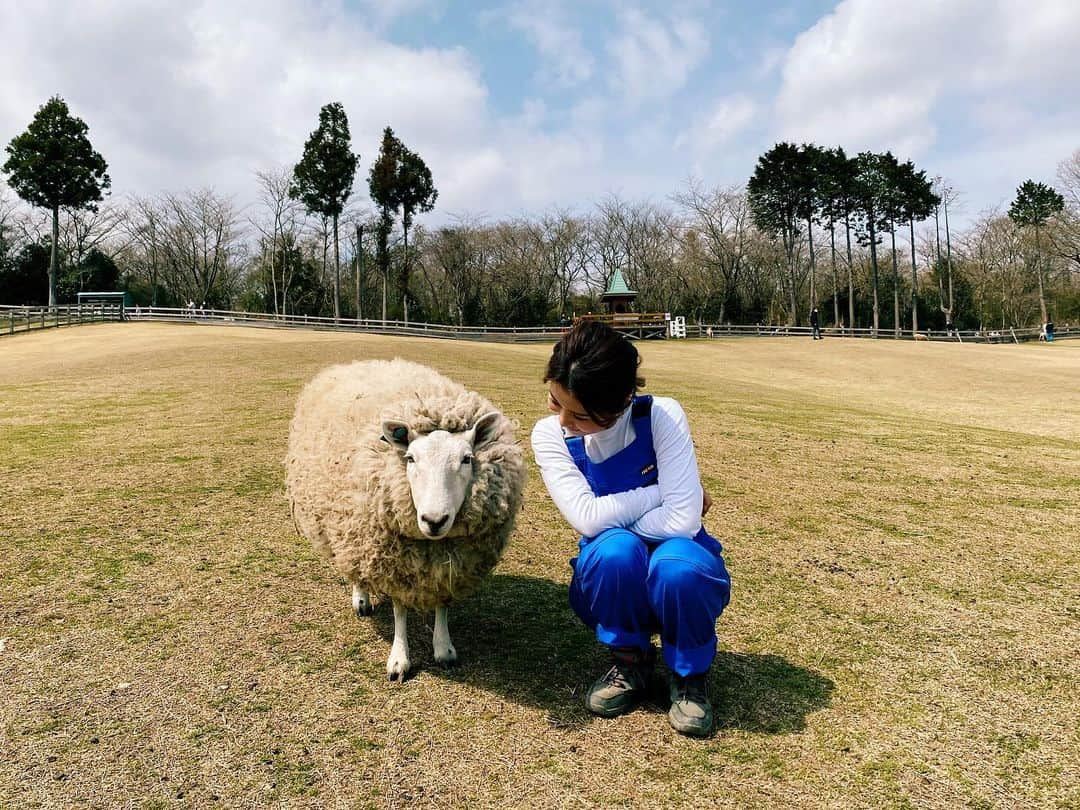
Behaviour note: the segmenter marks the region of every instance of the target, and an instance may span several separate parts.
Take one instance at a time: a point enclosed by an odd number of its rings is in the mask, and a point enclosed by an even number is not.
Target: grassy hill
[[[733,579],[733,602],[719,623],[721,648],[710,682],[720,728],[705,742],[681,738],[668,728],[662,702],[611,722],[592,718],[581,708],[581,692],[604,665],[603,653],[571,614],[565,595],[576,538],[554,509],[533,469],[512,546],[484,590],[450,612],[451,631],[463,665],[446,673],[431,663],[430,616],[415,618],[411,638],[416,676],[402,687],[386,683],[384,666],[393,626],[388,604],[367,621],[353,617],[345,587],[294,533],[283,494],[281,465],[295,395],[317,370],[330,362],[395,355],[427,363],[484,393],[521,422],[521,441],[546,408],[541,376],[549,348],[185,325],[103,324],[0,339],[0,806],[58,806],[518,806],[1080,806],[1080,542],[1080,344],[971,346],[860,341],[764,339],[641,345],[649,391],[679,398],[690,416],[704,483],[716,501],[706,523],[723,544]]]

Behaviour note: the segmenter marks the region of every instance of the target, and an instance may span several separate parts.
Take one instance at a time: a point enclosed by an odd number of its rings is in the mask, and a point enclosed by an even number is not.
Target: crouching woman
[[[611,652],[611,668],[589,688],[584,701],[590,712],[610,718],[633,709],[647,694],[657,655],[651,639],[654,633],[660,636],[664,661],[670,671],[670,724],[681,733],[702,737],[712,732],[713,716],[706,689],[707,674],[716,652],[715,622],[729,601],[730,581],[718,542],[704,531],[700,518],[708,507],[685,414],[675,399],[637,395],[645,381],[637,375],[640,358],[632,343],[602,323],[581,320],[555,346],[545,372],[551,416],[538,421],[531,436],[535,457],[552,500],[572,527],[582,535],[570,585],[570,606]]]

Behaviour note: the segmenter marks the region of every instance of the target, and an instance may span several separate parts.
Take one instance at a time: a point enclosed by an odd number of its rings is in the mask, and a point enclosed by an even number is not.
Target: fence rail
[[[921,330],[917,333],[902,329],[898,334],[892,329],[822,327],[820,332],[823,337],[838,338],[924,340],[939,342],[978,343],[1019,343],[1039,340],[1042,333],[1041,327],[1024,327],[978,330]],[[688,335],[696,337],[788,337],[797,336],[808,337],[812,335],[812,327],[806,326],[687,324]],[[1054,332],[1054,340],[1080,338],[1080,330],[1065,329]]]
[[[197,308],[136,307],[127,307],[125,319],[193,323],[215,323],[273,328],[311,328],[325,330],[356,331],[382,334],[496,342],[548,342],[556,340],[569,327],[551,326],[516,327],[463,326],[375,319],[361,319],[298,315],[283,315]]]
[[[0,305],[0,335],[7,335],[34,330],[67,326],[86,323],[123,320],[124,308],[120,305],[100,304],[46,307],[40,306],[8,306]]]
[[[134,307],[108,304],[50,307],[0,306],[0,335],[93,322],[131,320],[194,323],[213,323],[274,328],[302,328],[490,342],[552,342],[567,330],[567,326],[501,327],[479,326],[462,326],[375,319],[356,319],[298,315],[287,315],[195,308]],[[899,339],[967,343],[1018,343],[1038,340],[1042,331],[1038,327],[964,331],[922,330],[915,337],[910,330],[901,330]],[[707,324],[688,324],[686,328],[689,338],[770,337],[811,337],[811,328],[798,326]],[[820,330],[825,338],[866,339],[897,339],[894,330],[864,328],[848,329],[827,327]],[[1066,329],[1055,332],[1054,340],[1080,338],[1080,329]]]

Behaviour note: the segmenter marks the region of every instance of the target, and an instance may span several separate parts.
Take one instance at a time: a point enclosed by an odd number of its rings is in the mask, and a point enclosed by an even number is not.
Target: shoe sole
[[[671,727],[680,734],[696,737],[707,737],[713,732],[713,723],[711,717],[707,725],[698,725],[696,722],[682,716],[681,713],[677,714],[673,711],[669,711],[668,716]]]
[[[614,718],[630,712],[644,702],[646,696],[639,696],[626,703],[614,708],[598,708],[594,707],[587,702],[585,704],[587,711],[596,716],[606,718]]]

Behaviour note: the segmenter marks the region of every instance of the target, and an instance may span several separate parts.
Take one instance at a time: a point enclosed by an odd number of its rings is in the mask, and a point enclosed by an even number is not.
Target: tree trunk
[[[1001,328],[1003,332],[1006,327],[1006,311],[1008,298],[1006,294],[1005,277],[1003,272],[1000,277],[1001,281]]]
[[[361,278],[363,270],[363,248],[362,244],[363,236],[363,225],[356,225],[356,254],[355,259],[356,275],[355,279],[356,291],[356,317],[358,322],[363,319],[362,310],[362,301]]]
[[[838,279],[836,259],[835,230],[835,223],[830,221],[830,236],[831,260],[833,281],[834,317],[834,327],[838,326],[839,320],[838,287]]]
[[[850,215],[845,212],[845,224],[847,256],[848,309],[849,313],[849,318],[848,329],[855,329],[854,293],[853,284],[853,263],[850,230]]]
[[[399,292],[402,302],[404,320],[407,326],[408,319],[407,306],[407,293],[409,280],[408,255],[408,228],[407,219],[403,216],[403,267]]]
[[[327,281],[327,265],[328,243],[328,235],[326,227],[326,221],[323,217],[322,224],[322,271],[320,279],[320,285],[324,291]],[[320,306],[323,304],[320,301]]]
[[[947,199],[943,207],[945,223],[946,241],[946,260],[948,272],[949,315],[949,320],[952,324],[954,329],[956,328],[955,319],[955,305],[953,279],[953,271],[951,261],[951,242],[948,215]]]
[[[876,233],[873,212],[868,218],[872,269],[873,317],[873,330],[872,334],[876,339],[879,328],[879,277],[876,246]]]
[[[892,251],[892,263],[894,274],[894,338],[899,339],[901,335],[900,308],[899,289],[899,278],[894,224],[890,222],[891,249]]]
[[[334,214],[332,219],[333,227],[335,270],[334,299],[334,315],[335,321],[340,320],[340,267],[339,244],[338,215]]]
[[[1038,284],[1039,299],[1041,318],[1044,325],[1048,322],[1048,314],[1044,292],[1043,275],[1040,232],[1041,231],[1037,223],[1035,227],[1036,239],[1036,254],[1035,258]]]
[[[278,224],[276,220],[272,232],[271,255],[270,269],[271,271],[271,282],[273,302],[273,311],[276,317],[279,313],[276,267],[276,251]]]
[[[812,311],[816,306],[816,266],[812,226],[812,219],[807,217],[810,267],[810,297],[809,310]]]
[[[52,238],[48,285],[48,307],[55,307],[57,304],[57,284],[59,264],[58,239],[59,239],[59,224],[58,222],[59,210],[58,206],[52,209]]]
[[[387,315],[387,273],[382,273],[382,291],[381,314],[383,325],[385,328],[385,324]]]
[[[916,253],[914,229],[914,218],[909,221],[910,228],[912,271],[912,327],[913,335],[918,332],[918,316],[917,311],[918,303],[917,290],[918,292],[917,279],[917,274]]]
[[[794,254],[792,250],[792,258],[789,264],[789,300],[790,308],[788,322],[790,326],[797,326],[797,307],[796,288],[797,274],[794,261]]]
[[[935,206],[934,212],[935,222],[935,233],[936,255],[936,262],[940,264],[941,256],[940,223],[939,216],[939,206]]]

